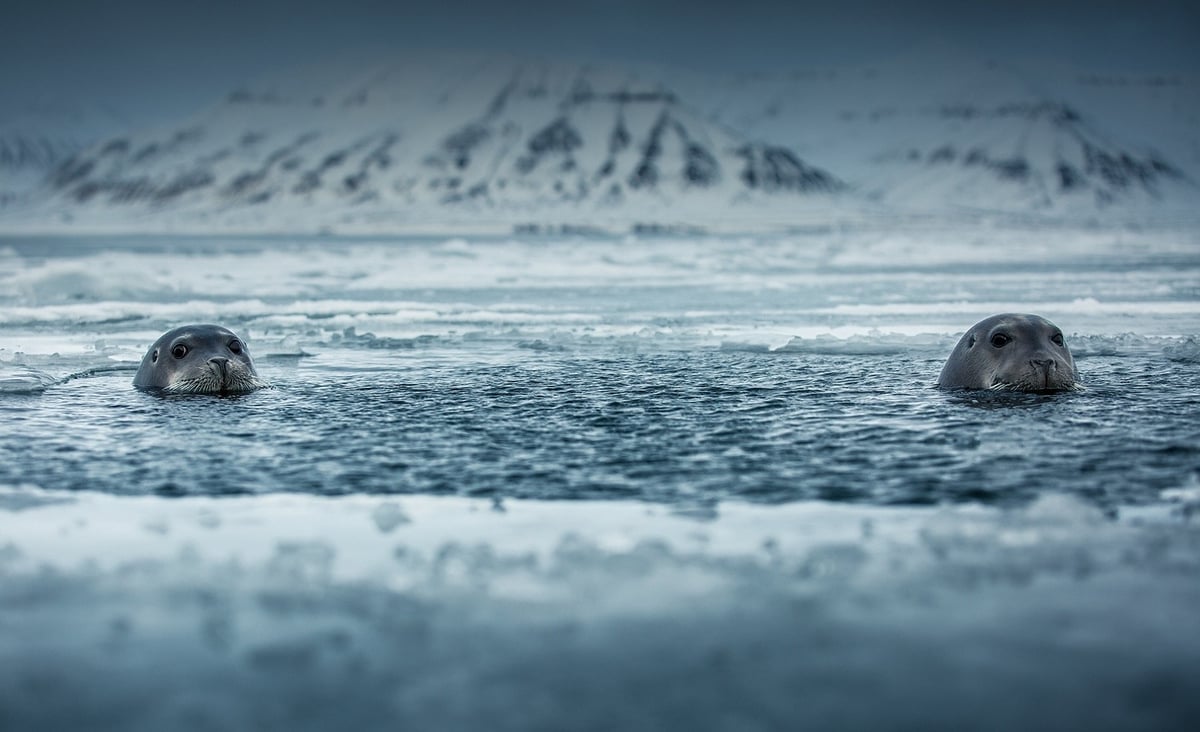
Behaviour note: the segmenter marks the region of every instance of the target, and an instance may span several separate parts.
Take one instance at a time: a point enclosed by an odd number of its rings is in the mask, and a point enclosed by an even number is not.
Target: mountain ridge
[[[867,73],[743,81],[676,83],[628,69],[485,57],[449,57],[432,73],[398,62],[350,72],[327,84],[307,84],[302,77],[238,87],[208,111],[158,131],[109,137],[56,164],[25,207],[6,207],[19,220],[119,228],[123,219],[142,227],[312,231],[343,228],[388,230],[490,221],[503,225],[577,224],[700,225],[729,220],[803,223],[842,216],[970,211],[1053,216],[1153,216],[1164,207],[1182,211],[1197,196],[1187,164],[1099,133],[1086,113],[1060,98],[1038,94],[988,66],[976,76],[984,82],[931,91]]]

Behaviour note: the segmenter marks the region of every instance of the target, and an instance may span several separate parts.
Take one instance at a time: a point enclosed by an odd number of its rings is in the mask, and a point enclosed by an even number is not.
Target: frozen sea
[[[931,729],[1191,729],[1200,715],[1200,368],[1200,234],[1194,229],[923,226],[814,229],[785,236],[663,237],[544,236],[363,238],[5,237],[0,250],[0,729]],[[963,330],[987,314],[1037,312],[1064,328],[1085,389],[1055,396],[939,392],[933,387],[944,359]],[[160,332],[186,322],[220,322],[244,336],[270,389],[235,397],[164,397],[132,389],[133,369]]]

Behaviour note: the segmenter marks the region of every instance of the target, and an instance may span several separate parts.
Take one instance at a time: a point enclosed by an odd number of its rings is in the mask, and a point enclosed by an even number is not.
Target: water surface
[[[766,238],[648,239],[549,238],[342,240],[140,238],[10,239],[0,244],[0,691],[0,729],[705,729],[1190,729],[1199,714],[1200,615],[1200,239],[1188,230],[824,231]],[[965,327],[1003,311],[1037,312],[1064,328],[1085,388],[1056,396],[945,392],[933,388],[944,359]],[[159,333],[185,322],[220,322],[243,334],[270,389],[233,397],[153,395],[132,389],[134,367]]]
[[[934,231],[924,237],[858,233],[741,240],[579,239],[334,241],[159,239],[19,239],[0,250],[0,345],[9,387],[0,405],[13,429],[0,438],[0,482],[124,494],[192,495],[297,491],[317,493],[425,493],[548,499],[604,498],[675,502],[831,500],[886,504],[1026,500],[1046,490],[1073,493],[1107,506],[1152,502],[1200,469],[1200,345],[1200,261],[1186,233],[1055,232],[1056,242],[1010,232],[976,239]],[[956,335],[981,316],[1010,310],[1038,312],[1066,330],[1086,391],[1049,397],[947,394],[931,388]],[[221,322],[245,335],[272,390],[230,399],[156,397],[131,390],[127,371],[161,330],[197,320]],[[54,383],[56,379],[96,369],[95,376]]]

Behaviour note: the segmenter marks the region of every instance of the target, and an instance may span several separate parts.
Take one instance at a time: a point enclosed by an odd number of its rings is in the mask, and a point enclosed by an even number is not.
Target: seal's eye
[[[156,363],[158,358],[158,350],[154,350],[151,356],[152,363]]]
[[[1060,347],[1064,345],[1064,341],[1062,333],[1057,333],[1052,336],[1050,340],[1056,345]]]
[[[233,340],[227,345],[230,351],[235,354],[241,354],[243,350],[242,344],[237,340]]]
[[[991,339],[991,344],[997,348],[1001,348],[1008,344],[1012,339],[1001,333],[994,334]]]
[[[178,344],[173,347],[171,352],[173,356],[177,359],[182,359],[189,352],[186,346],[182,344]]]

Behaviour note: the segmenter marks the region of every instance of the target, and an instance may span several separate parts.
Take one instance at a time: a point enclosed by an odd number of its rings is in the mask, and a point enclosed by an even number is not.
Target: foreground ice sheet
[[[161,498],[59,493],[17,487],[0,489],[0,729],[715,729],[1183,729],[1200,714],[1200,529],[1188,517],[1195,487],[1176,491],[1177,508],[1148,508],[1111,518],[1076,500],[1049,494],[1025,508],[889,508],[816,503],[758,506],[733,503],[688,511],[641,503],[489,501],[423,496]]]

